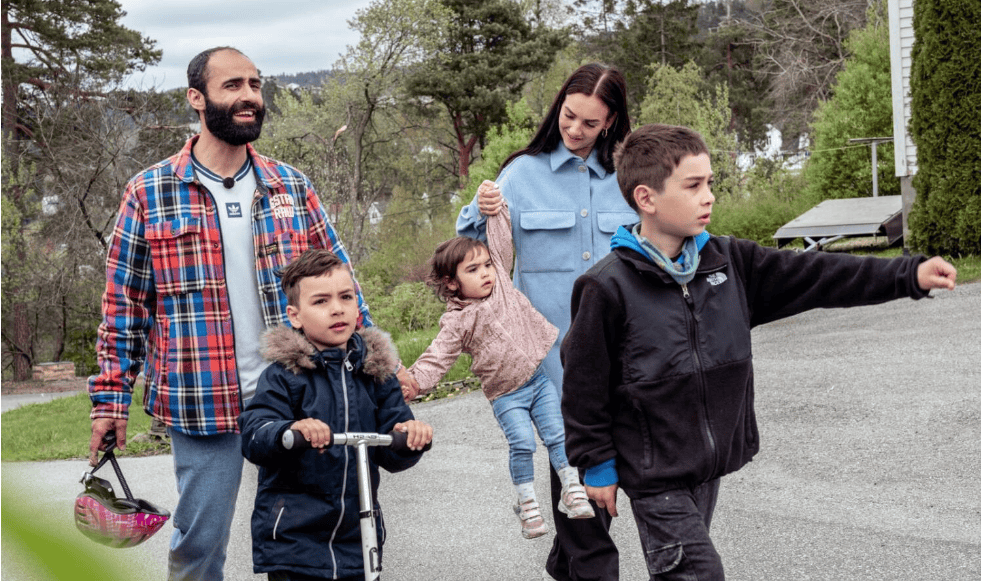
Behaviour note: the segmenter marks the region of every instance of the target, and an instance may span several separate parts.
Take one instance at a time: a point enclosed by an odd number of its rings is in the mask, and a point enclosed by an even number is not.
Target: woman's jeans
[[[200,437],[183,434],[169,428],[179,497],[172,521],[175,528],[171,538],[169,558],[169,581],[221,581],[243,466],[240,434],[230,434]]]
[[[515,485],[532,482],[534,478],[533,455],[536,445],[532,428],[533,423],[548,451],[551,465],[558,471],[568,466],[568,460],[565,451],[565,438],[558,391],[540,367],[525,385],[514,391],[498,397],[490,403],[509,444],[509,467],[512,480]]]

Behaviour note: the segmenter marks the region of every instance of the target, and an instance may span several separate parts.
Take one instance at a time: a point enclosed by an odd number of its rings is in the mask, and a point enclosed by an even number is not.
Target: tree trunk
[[[14,380],[19,381],[25,381],[31,379],[32,369],[30,342],[31,332],[30,325],[27,318],[28,308],[26,304],[22,302],[13,304],[14,316],[13,321],[14,327],[13,338],[14,336],[13,346]]]
[[[14,147],[16,136],[16,106],[17,86],[13,74],[12,36],[7,5],[5,1],[2,16],[2,27],[0,27],[0,61],[4,72],[2,80],[2,156],[7,159],[12,171],[16,171],[16,157]]]

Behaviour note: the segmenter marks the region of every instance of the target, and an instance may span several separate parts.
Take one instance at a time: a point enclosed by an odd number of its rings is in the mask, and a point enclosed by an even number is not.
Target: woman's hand
[[[477,195],[479,212],[486,216],[493,216],[498,214],[504,202],[499,186],[495,182],[488,180],[484,180],[478,189]]]

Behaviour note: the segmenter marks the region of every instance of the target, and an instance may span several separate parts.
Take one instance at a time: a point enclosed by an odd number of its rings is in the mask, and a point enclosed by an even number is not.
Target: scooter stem
[[[365,577],[366,581],[375,581],[380,578],[381,570],[380,556],[377,540],[377,533],[368,459],[368,442],[360,439],[355,446],[357,455],[357,473],[359,489],[360,521]]]

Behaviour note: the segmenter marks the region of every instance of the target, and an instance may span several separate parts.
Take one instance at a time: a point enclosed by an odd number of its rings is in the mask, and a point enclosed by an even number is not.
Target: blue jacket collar
[[[600,178],[606,177],[607,172],[598,159],[596,148],[593,149],[586,160],[584,160],[566,148],[561,140],[557,147],[550,154],[550,161],[552,172],[557,171],[564,165],[572,160],[578,162],[582,162],[596,174]]]
[[[318,351],[318,357],[323,364],[337,363],[341,363],[346,360],[356,368],[360,365],[364,352],[365,346],[364,341],[358,333],[354,333],[349,339],[345,349],[337,348],[330,348]]]

